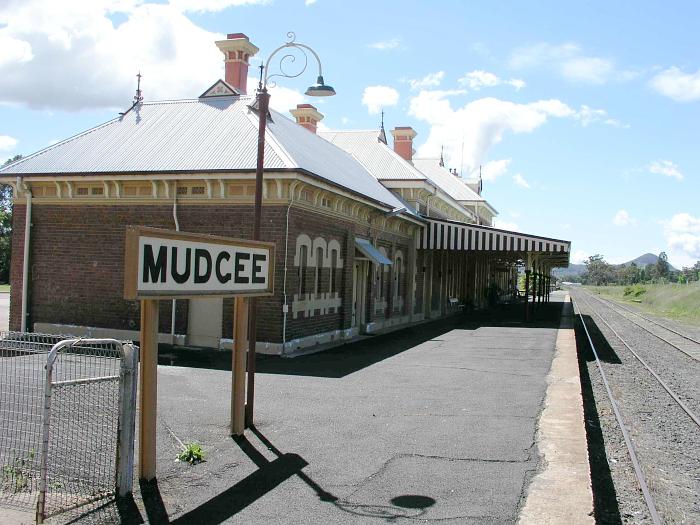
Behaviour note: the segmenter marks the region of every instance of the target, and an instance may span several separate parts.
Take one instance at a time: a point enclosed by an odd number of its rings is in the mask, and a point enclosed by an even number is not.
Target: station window
[[[321,280],[321,274],[323,263],[323,248],[319,247],[316,251],[316,259],[314,293],[317,294],[320,292]]]
[[[307,292],[306,273],[307,266],[308,248],[307,246],[300,246],[300,257],[298,269],[299,290],[299,294],[302,295]]]
[[[338,261],[338,254],[337,250],[331,250],[331,259],[329,291],[334,294],[337,290],[337,283]]]

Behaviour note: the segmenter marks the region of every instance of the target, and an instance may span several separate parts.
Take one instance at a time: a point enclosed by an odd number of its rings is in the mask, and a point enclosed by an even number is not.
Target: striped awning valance
[[[417,244],[417,249],[434,249],[503,252],[537,252],[549,254],[568,254],[571,242],[477,225],[461,223],[443,220],[426,218],[427,223],[420,235]]]

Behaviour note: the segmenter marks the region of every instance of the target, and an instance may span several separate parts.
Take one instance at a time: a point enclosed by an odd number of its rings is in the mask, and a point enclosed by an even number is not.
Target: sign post
[[[232,363],[231,430],[233,435],[242,435],[245,425],[245,352],[248,345],[248,297],[268,296],[273,294],[274,274],[274,243],[242,240],[216,236],[187,233],[145,227],[129,226],[126,233],[125,252],[124,299],[141,300],[140,396],[139,467],[139,479],[151,480],[156,477],[157,368],[159,300],[205,297],[235,297],[233,329],[234,344]]]

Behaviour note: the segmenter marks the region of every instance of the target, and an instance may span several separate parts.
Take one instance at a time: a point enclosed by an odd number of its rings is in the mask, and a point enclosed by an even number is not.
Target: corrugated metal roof
[[[13,176],[35,174],[65,174],[130,173],[232,170],[255,170],[257,154],[257,115],[248,108],[254,97],[222,97],[190,100],[142,103],[124,115],[42,150],[0,170],[0,176]],[[394,208],[404,207],[402,203],[349,154],[298,125],[282,114],[272,111],[272,122],[268,123],[265,151],[265,169],[302,169],[327,181]]]
[[[320,136],[348,152],[359,161],[379,180],[426,180],[426,176],[412,166],[385,144],[378,140],[379,131],[330,131],[318,132]]]
[[[465,185],[459,178],[452,174],[445,168],[439,165],[439,159],[425,158],[414,158],[413,163],[416,168],[454,199],[458,201],[484,201],[485,199]]]

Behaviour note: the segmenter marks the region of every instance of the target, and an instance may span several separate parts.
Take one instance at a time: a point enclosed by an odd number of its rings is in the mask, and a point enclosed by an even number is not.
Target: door
[[[188,327],[188,345],[215,348],[219,348],[220,341],[222,334],[223,308],[223,298],[206,298],[202,299],[189,299]]]
[[[359,326],[363,323],[365,318],[366,276],[366,269],[367,265],[365,261],[355,261],[353,268],[353,293],[352,322],[351,326],[354,328]]]

